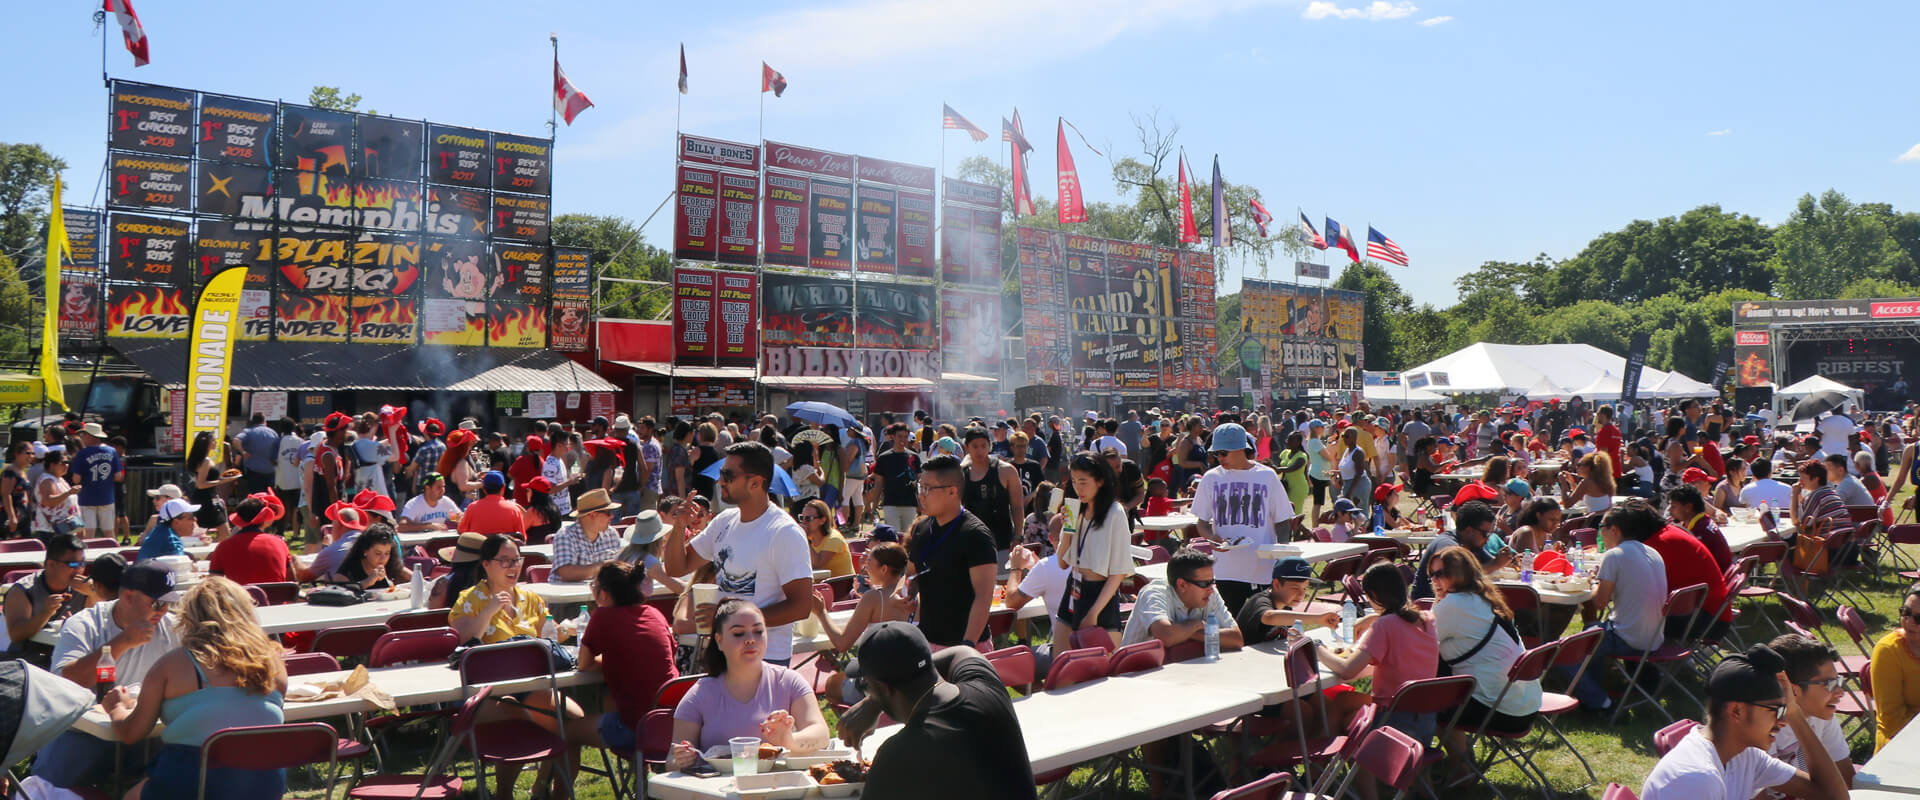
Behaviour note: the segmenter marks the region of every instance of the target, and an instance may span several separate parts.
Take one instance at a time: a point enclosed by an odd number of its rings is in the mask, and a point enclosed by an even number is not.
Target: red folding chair
[[[1294,739],[1290,740],[1277,740],[1248,757],[1244,766],[1259,771],[1301,767],[1304,781],[1314,782],[1313,764],[1329,762],[1336,754],[1340,744],[1330,730],[1307,731],[1302,704],[1310,699],[1317,704],[1320,719],[1325,720],[1327,715],[1323,694],[1316,689],[1310,693],[1296,692],[1295,702],[1289,704]],[[1283,665],[1290,687],[1304,687],[1318,680],[1317,641],[1309,637],[1299,637],[1288,643]],[[1254,716],[1241,720],[1240,733],[1248,736],[1271,735],[1278,729],[1269,718]]]
[[[443,662],[460,646],[458,635],[449,627],[397,630],[388,632],[376,637],[368,652],[368,668],[373,669],[409,664]]]
[[[205,799],[211,770],[219,769],[258,770],[277,770],[325,762],[328,787],[333,783],[338,738],[334,728],[323,723],[307,722],[290,724],[226,728],[211,734],[201,748],[197,798]]]
[[[1112,653],[1116,648],[1111,633],[1103,628],[1095,627],[1075,630],[1071,637],[1072,647],[1077,649],[1092,648],[1098,648],[1107,653]]]
[[[1568,685],[1571,691],[1590,664],[1593,653],[1606,630],[1599,627],[1591,627],[1560,640],[1555,657],[1555,667],[1573,667],[1575,671]],[[1578,701],[1568,694],[1543,690],[1541,707],[1536,723],[1544,723],[1545,732],[1553,735],[1568,752],[1574,755],[1589,776],[1589,787],[1597,782],[1597,777],[1584,757],[1554,722],[1555,718],[1578,708]],[[1529,757],[1546,745],[1544,734],[1541,742],[1525,750]]]
[[[1148,552],[1148,557],[1143,563],[1148,565],[1165,563],[1170,560],[1170,554],[1165,547],[1158,545],[1148,545],[1146,548]]]
[[[97,537],[83,540],[83,547],[90,549],[98,548],[109,549],[118,547],[119,543],[116,539],[109,537]]]
[[[1352,768],[1359,748],[1368,732],[1373,728],[1377,707],[1370,703],[1360,707],[1351,719],[1344,733],[1336,739],[1332,748],[1333,756],[1313,785],[1312,794],[1322,797],[1333,786],[1340,775]]]
[[[1889,545],[1888,549],[1896,564],[1905,568],[1896,574],[1909,582],[1920,582],[1920,568],[1914,567],[1914,560],[1898,545],[1920,545],[1920,524],[1912,523],[1892,525],[1886,529],[1886,538]]]
[[[463,652],[459,665],[461,688],[465,692],[486,684],[544,678],[546,690],[558,697],[560,688],[553,668],[548,643],[535,640],[523,640],[476,646]],[[564,757],[568,751],[564,724],[552,732],[528,719],[521,718],[494,721],[475,725],[468,737],[468,744],[482,765],[527,765]],[[571,795],[571,779],[563,770],[561,774]],[[482,798],[487,797],[486,781],[476,780],[481,786]],[[551,713],[541,711],[515,702],[532,713]],[[497,702],[510,702],[504,698]]]
[[[1637,794],[1629,788],[1615,783],[1610,783],[1604,792],[1602,800],[1639,800]]]
[[[1471,675],[1454,675],[1407,682],[1398,689],[1387,705],[1387,711],[1379,716],[1389,720],[1394,713],[1435,714],[1435,736],[1442,737],[1454,728],[1467,699],[1471,697],[1477,683]],[[1439,752],[1426,752],[1419,756],[1421,769],[1442,760]]]
[[[1671,722],[1674,718],[1658,700],[1660,692],[1670,686],[1699,706],[1701,718],[1706,715],[1706,706],[1679,682],[1673,670],[1691,664],[1696,650],[1689,644],[1684,642],[1662,642],[1636,654],[1623,654],[1614,662],[1627,677],[1627,687],[1610,718],[1610,724],[1617,723],[1618,717],[1630,707],[1650,704]],[[1704,584],[1694,584],[1670,592],[1662,607],[1662,619],[1683,616],[1688,619],[1685,631],[1695,631],[1709,588]],[[1648,668],[1654,669],[1655,685],[1650,689],[1638,683],[1640,676]]]
[[[1143,671],[1160,667],[1164,662],[1166,654],[1165,644],[1158,639],[1150,639],[1120,648],[1111,653],[1107,676],[1119,676]]]
[[[1105,677],[1108,671],[1109,651],[1094,647],[1069,650],[1056,654],[1044,682],[1044,689],[1048,691],[1067,688],[1082,683]]]
[[[15,539],[0,541],[0,553],[45,552],[47,547],[39,539]]]
[[[1542,602],[1538,590],[1532,585],[1524,584],[1496,583],[1497,587],[1501,593],[1504,600],[1514,614],[1516,619],[1524,612],[1533,612],[1537,625],[1534,631],[1521,630],[1522,644],[1529,647],[1536,646],[1550,639],[1546,632],[1547,620],[1545,614],[1539,613],[1542,606]]]
[[[1536,714],[1521,731],[1490,730],[1491,714],[1467,738],[1467,752],[1472,753],[1477,743],[1486,742],[1492,750],[1485,759],[1469,764],[1484,781],[1486,773],[1493,765],[1504,762],[1512,764],[1537,786],[1544,796],[1553,796],[1552,788],[1545,773],[1531,758],[1531,750],[1514,747],[1516,743],[1529,737],[1540,716]],[[1506,683],[1490,707],[1496,709],[1516,685],[1539,681],[1554,664],[1562,642],[1551,641],[1523,652],[1508,669]],[[1490,780],[1487,785],[1497,797],[1505,797]]]
[[[1782,575],[1781,565],[1790,552],[1787,542],[1771,540],[1757,543],[1748,547],[1743,553],[1743,557],[1755,559],[1757,563],[1749,575],[1749,582],[1737,595],[1741,600],[1749,601],[1748,611],[1754,612],[1746,615],[1763,621],[1774,635],[1781,633],[1781,628],[1765,612],[1764,607],[1755,608],[1752,604],[1774,596],[1778,593],[1778,582]],[[1767,566],[1773,566],[1774,570],[1770,575],[1766,571]],[[1916,534],[1920,534],[1920,525],[1916,525]],[[1916,573],[1916,579],[1920,579],[1920,573]]]
[[[1683,719],[1666,726],[1655,732],[1653,736],[1656,754],[1662,758],[1683,740],[1689,734],[1702,725],[1699,721],[1691,719]]]
[[[389,631],[401,631],[449,627],[448,621],[450,609],[424,609],[413,611],[399,612],[389,617],[385,623]]]
[[[1382,726],[1371,731],[1362,742],[1355,755],[1354,761],[1357,768],[1349,772],[1337,791],[1327,796],[1346,797],[1351,784],[1358,775],[1369,775],[1387,784],[1395,790],[1394,800],[1404,797],[1419,778],[1428,757],[1425,746],[1391,726]],[[1469,676],[1454,676],[1466,678],[1467,694],[1471,693],[1473,679]]]
[[[853,597],[853,591],[856,587],[857,574],[848,574],[827,579],[824,583],[832,588],[834,602],[842,601]]]
[[[383,624],[339,626],[321,629],[315,636],[309,650],[329,654],[340,660],[364,660],[368,658],[376,641],[389,633],[387,626]]]
[[[1290,784],[1292,775],[1282,772],[1276,772],[1247,784],[1221,791],[1213,795],[1211,800],[1282,800],[1286,795],[1286,791]]]
[[[259,587],[267,596],[270,604],[275,605],[295,603],[300,600],[298,583],[290,582],[265,582],[250,585]]]
[[[1328,585],[1340,587],[1340,591],[1330,593],[1321,598],[1329,602],[1340,603],[1349,597],[1346,591],[1348,577],[1359,574],[1359,570],[1366,557],[1365,553],[1327,560],[1318,577]],[[1357,606],[1364,603],[1362,596],[1352,596]]]
[[[550,582],[553,567],[548,564],[528,565],[523,571],[519,580],[520,583],[545,583]]]
[[[257,585],[244,585],[243,587],[255,607],[263,607],[273,604],[265,590]],[[10,575],[7,580],[11,580]]]
[[[1875,721],[1875,706],[1871,683],[1871,648],[1868,643],[1866,623],[1860,613],[1850,606],[1841,606],[1837,611],[1837,617],[1842,627],[1862,655],[1857,656],[1841,655],[1836,667],[1845,675],[1849,669],[1857,685],[1840,696],[1836,704],[1836,713],[1846,717],[1849,723],[1861,727],[1873,725]]]
[[[346,797],[355,800],[454,800],[462,795],[463,781],[450,771],[456,750],[470,738],[481,704],[488,699],[492,687],[480,687],[452,714],[447,736],[442,739],[421,775],[401,774],[376,774],[359,780],[348,790]],[[484,783],[477,760],[473,765],[476,783]]]
[[[1006,687],[1027,694],[1032,692],[1034,682],[1037,678],[1037,664],[1034,653],[1031,648],[1025,645],[1017,645],[1011,647],[990,651],[984,655],[993,666]]]

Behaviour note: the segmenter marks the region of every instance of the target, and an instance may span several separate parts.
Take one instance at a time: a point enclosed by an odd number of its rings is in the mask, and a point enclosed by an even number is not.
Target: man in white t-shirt
[[[716,579],[721,597],[746,597],[761,608],[767,623],[766,661],[784,666],[791,661],[793,642],[792,624],[811,613],[813,593],[810,549],[803,531],[787,512],[770,504],[768,488],[773,476],[772,451],[755,441],[730,445],[716,484],[728,509],[714,518],[703,532],[688,542],[683,527],[673,527],[663,548],[663,560],[669,575],[686,575],[711,562],[718,566]],[[694,613],[701,626],[710,625],[713,608],[702,604]]]
[[[1820,450],[1825,454],[1845,454],[1849,452],[1849,437],[1859,431],[1859,426],[1846,413],[1847,407],[1843,408],[1820,419],[1815,425],[1815,429],[1820,438]],[[1850,463],[1846,465],[1850,472],[1854,469]]]
[[[1047,538],[1050,547],[1056,548],[1056,552],[1042,559],[1024,547],[1014,547],[1011,553],[1004,602],[1005,607],[1016,612],[1030,602],[1039,602],[1048,613],[1047,618],[1052,620],[1052,641],[1055,651],[1068,649],[1072,630],[1056,617],[1062,600],[1066,595],[1070,568],[1062,562],[1057,551],[1061,527],[1050,523]]]
[[[1790,683],[1801,689],[1799,703],[1806,716],[1809,728],[1816,734],[1818,743],[1835,763],[1846,783],[1851,785],[1855,771],[1846,734],[1836,716],[1843,680],[1837,668],[1839,654],[1831,645],[1789,632],[1767,643],[1786,663],[1784,671]],[[1798,737],[1789,728],[1777,731],[1768,753],[1802,771],[1808,770],[1807,756]],[[1770,792],[1770,798],[1784,798],[1785,794]]]
[[[1785,659],[1766,646],[1760,645],[1720,661],[1707,681],[1709,711],[1707,724],[1688,734],[1656,764],[1639,793],[1642,800],[1746,800],[1769,788],[1807,800],[1845,800],[1849,793],[1845,778],[1824,747],[1804,749],[1809,768],[1803,771],[1766,753],[1783,719],[1799,741],[1818,741],[1801,703],[1803,690],[1788,680]]]
[[[124,570],[116,600],[91,606],[64,621],[51,661],[52,671],[90,690],[96,686],[101,653],[111,653],[115,670],[114,682],[119,685],[140,685],[155,662],[179,645],[176,617],[168,611],[183,595],[173,587],[171,572],[151,564],[136,564]],[[40,752],[32,774],[55,786],[72,790],[108,778],[116,744],[76,731],[67,731]]]
[[[420,478],[420,488],[422,493],[409,499],[401,509],[398,530],[404,532],[442,531],[453,530],[460,517],[460,508],[452,499],[446,496],[447,479],[438,473],[427,472]]]
[[[1252,461],[1254,442],[1243,427],[1231,422],[1215,428],[1210,449],[1218,457],[1219,465],[1203,474],[1190,511],[1197,517],[1200,535],[1226,544],[1215,553],[1219,593],[1229,609],[1238,609],[1255,590],[1268,584],[1271,566],[1259,557],[1260,546],[1291,540],[1291,524],[1295,511],[1277,473],[1268,466]]]
[[[1112,449],[1118,452],[1123,459],[1130,456],[1127,444],[1116,435],[1119,425],[1117,421],[1112,419],[1096,421],[1094,430],[1099,434],[1089,449],[1096,453],[1104,453],[1107,449]]]
[[[1791,501],[1792,487],[1771,478],[1774,463],[1763,459],[1757,459],[1749,467],[1754,479],[1741,488],[1740,499],[1741,505],[1755,510],[1763,502],[1776,511],[1792,511]]]

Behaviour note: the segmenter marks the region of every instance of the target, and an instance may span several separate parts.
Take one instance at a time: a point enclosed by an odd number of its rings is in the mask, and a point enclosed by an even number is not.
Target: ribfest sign
[[[106,290],[104,329],[111,336],[177,338],[188,334],[189,297],[219,273],[244,268],[236,339],[411,345],[438,343],[585,350],[591,263],[589,253],[551,245],[551,139],[117,81],[110,84],[109,202],[98,247]],[[559,322],[567,325],[565,335],[550,335]]]

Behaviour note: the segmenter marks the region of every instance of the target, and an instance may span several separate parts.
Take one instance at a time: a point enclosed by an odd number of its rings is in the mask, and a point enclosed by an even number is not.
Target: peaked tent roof
[[[1574,393],[1554,384],[1549,378],[1543,375],[1530,386],[1523,393],[1528,400],[1544,401],[1554,399],[1566,400],[1571,398]]]
[[[1555,387],[1583,387],[1608,374],[1619,375],[1625,372],[1625,358],[1587,344],[1506,345],[1481,342],[1474,344],[1425,364],[1402,370],[1402,377],[1419,373],[1445,373],[1447,382],[1430,387],[1437,391],[1451,393],[1524,394],[1544,377]],[[1667,372],[1647,367],[1642,370],[1641,387],[1647,388],[1666,378]]]
[[[1650,396],[1679,398],[1690,397],[1707,397],[1719,394],[1714,387],[1674,371],[1669,373],[1653,387],[1654,393]]]
[[[1789,386],[1775,391],[1775,396],[1790,397],[1802,397],[1821,391],[1835,391],[1859,397],[1860,390],[1856,388],[1819,375],[1815,375]]]

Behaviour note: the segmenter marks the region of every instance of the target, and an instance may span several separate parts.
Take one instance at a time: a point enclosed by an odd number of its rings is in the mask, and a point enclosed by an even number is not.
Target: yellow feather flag
[[[44,268],[45,302],[41,349],[40,367],[46,402],[67,409],[58,363],[58,317],[60,305],[60,269],[64,256],[71,253],[63,218],[60,179],[56,173],[51,192],[51,202]]]
[[[242,265],[224,269],[206,282],[193,309],[190,347],[187,368],[187,407],[186,442],[191,443],[201,431],[211,432],[214,442],[223,443],[226,422],[233,343],[240,327],[239,308],[246,270]]]

